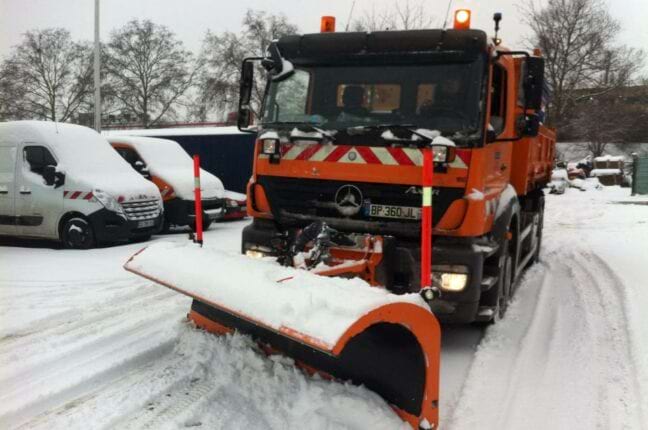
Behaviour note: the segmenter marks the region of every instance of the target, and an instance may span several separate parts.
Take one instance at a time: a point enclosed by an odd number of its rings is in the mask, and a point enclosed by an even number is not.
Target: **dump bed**
[[[554,130],[544,126],[540,126],[539,134],[535,137],[525,137],[519,141],[513,142],[512,163],[512,168],[510,181],[519,195],[524,195],[536,189],[542,188],[550,181],[555,153],[556,134]]]

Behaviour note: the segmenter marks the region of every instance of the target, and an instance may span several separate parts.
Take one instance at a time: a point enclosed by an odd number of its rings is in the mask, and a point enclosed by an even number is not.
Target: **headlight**
[[[237,201],[230,199],[226,199],[226,206],[229,207],[238,207],[239,205]]]
[[[433,266],[433,285],[444,291],[451,292],[459,292],[464,290],[468,281],[468,269],[466,266],[456,265]]]
[[[443,290],[456,292],[461,291],[466,287],[468,277],[467,274],[449,273],[441,273],[441,283],[440,288]]]
[[[262,143],[262,150],[263,154],[272,155],[277,154],[279,151],[279,140],[275,139],[264,139]]]
[[[265,253],[255,250],[246,250],[246,251],[245,255],[252,258],[259,259],[265,257]]]
[[[106,192],[96,188],[93,192],[93,196],[108,210],[116,213],[120,215],[125,217],[122,206],[119,203],[113,196]]]

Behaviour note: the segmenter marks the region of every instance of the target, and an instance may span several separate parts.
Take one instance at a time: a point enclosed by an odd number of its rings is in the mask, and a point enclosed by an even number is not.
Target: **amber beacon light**
[[[454,29],[459,30],[463,30],[470,29],[471,11],[467,9],[460,9],[455,12],[454,21]]]
[[[335,17],[333,16],[322,16],[321,21],[321,26],[320,31],[323,33],[331,32],[335,32]]]

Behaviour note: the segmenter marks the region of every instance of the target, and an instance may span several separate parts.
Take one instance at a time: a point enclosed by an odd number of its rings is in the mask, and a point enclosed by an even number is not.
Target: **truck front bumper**
[[[497,249],[474,245],[474,240],[443,237],[434,237],[432,261],[433,269],[437,274],[437,269],[450,266],[459,266],[466,269],[468,277],[465,287],[460,291],[442,291],[440,298],[431,302],[430,307],[440,321],[447,323],[469,323],[475,321],[478,312],[480,299],[482,292],[482,282],[484,261],[487,256],[494,253]],[[392,244],[393,250],[390,256],[390,267],[408,284],[408,288],[401,292],[415,292],[420,290],[420,247],[417,241],[388,237]],[[242,253],[253,251],[269,255],[274,255],[272,241],[276,238],[279,231],[274,221],[255,219],[252,223],[244,228],[242,236]]]

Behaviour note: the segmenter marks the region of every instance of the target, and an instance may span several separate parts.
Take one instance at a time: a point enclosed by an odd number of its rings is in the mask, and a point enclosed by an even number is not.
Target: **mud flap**
[[[147,257],[146,249],[132,257],[125,265],[126,270],[194,298],[189,316],[197,326],[216,333],[225,333],[235,330],[251,336],[270,351],[278,351],[294,359],[299,366],[310,372],[318,372],[336,379],[364,385],[384,398],[402,418],[414,428],[438,428],[440,329],[437,320],[427,307],[420,305],[411,298],[407,299],[365,285],[349,285],[349,292],[361,307],[363,311],[346,319],[331,310],[331,325],[335,327],[333,337],[322,336],[298,318],[293,321],[282,319],[282,323],[254,316],[255,307],[228,298],[227,294],[218,294],[195,284],[196,278],[194,274],[184,276],[182,272],[188,270],[185,265],[170,268],[167,262],[155,262],[156,251]],[[263,300],[261,314],[271,306],[282,310],[287,296],[280,291],[286,288],[280,281],[268,283],[266,277],[259,276],[259,282],[264,284],[264,292],[276,300]],[[167,247],[166,253],[171,252],[170,260],[178,261],[181,256],[203,251],[198,249],[175,249]],[[305,283],[310,277],[321,282],[322,278],[307,272],[288,269],[299,273],[297,282]],[[326,320],[327,306],[317,306],[318,321]],[[225,283],[213,282],[213,289],[226,288]],[[294,290],[300,294],[308,293],[309,286]],[[252,267],[261,263],[249,259],[245,262]],[[328,279],[336,284],[348,280]],[[323,287],[318,287],[309,292],[316,294]],[[231,261],[222,261],[223,265],[232,265]]]

